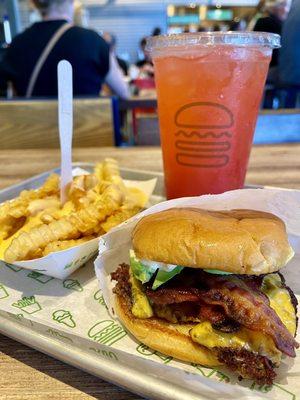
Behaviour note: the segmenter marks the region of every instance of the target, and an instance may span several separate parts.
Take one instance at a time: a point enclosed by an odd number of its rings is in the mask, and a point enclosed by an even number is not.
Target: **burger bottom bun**
[[[119,296],[115,296],[115,306],[118,317],[129,332],[137,339],[146,345],[155,350],[183,361],[199,364],[209,367],[217,366],[221,364],[210,350],[200,345],[193,342],[189,335],[189,330],[195,325],[187,324],[172,324],[156,318],[145,319],[141,319],[134,317],[127,305],[126,301]]]

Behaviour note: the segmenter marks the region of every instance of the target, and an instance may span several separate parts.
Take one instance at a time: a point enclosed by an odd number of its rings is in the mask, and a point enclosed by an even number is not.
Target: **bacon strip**
[[[146,294],[155,304],[160,305],[168,305],[176,303],[176,304],[186,302],[199,302],[203,294],[200,289],[194,288],[162,288],[155,291],[151,289],[146,289]]]
[[[217,276],[203,272],[194,271],[195,277],[192,287],[178,287],[179,282],[179,278],[174,283],[176,287],[166,287],[153,291],[147,288],[146,293],[153,303],[161,305],[179,303],[187,301],[221,306],[228,317],[251,330],[260,331],[272,337],[278,349],[284,353],[291,357],[295,357],[295,347],[298,348],[299,346],[273,309],[270,307],[268,298],[263,293],[259,291],[259,281],[248,277],[243,279],[239,276],[233,275],[229,277]],[[186,279],[181,276],[181,283]]]
[[[244,326],[252,330],[260,331],[272,337],[278,349],[291,357],[295,357],[296,356],[294,347],[298,347],[297,343],[271,307],[266,304],[255,294],[247,292],[238,288],[228,290],[230,289],[224,287],[219,289],[212,289],[206,293],[203,299],[206,303],[219,305],[223,307],[227,315]]]

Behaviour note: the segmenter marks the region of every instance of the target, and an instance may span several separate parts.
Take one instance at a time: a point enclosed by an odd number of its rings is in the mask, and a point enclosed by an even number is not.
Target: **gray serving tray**
[[[97,352],[91,351],[89,340],[73,337],[73,344],[62,340],[63,336],[57,337],[45,333],[50,327],[43,325],[44,321],[32,323],[29,317],[17,320],[16,316],[0,310],[0,333],[73,366],[88,372],[110,382],[149,399],[202,400],[200,381],[203,385],[203,377],[190,373],[186,375],[187,385],[180,384],[179,374],[178,381],[170,377],[174,372],[170,373],[172,367],[165,365],[164,375],[156,376],[157,364],[148,360],[147,375],[144,371],[145,360],[134,356],[129,357],[135,358],[135,362],[125,362],[128,355],[120,353],[120,362],[116,362],[111,356],[110,347],[102,345]],[[123,179],[136,180],[145,180],[157,178],[157,183],[154,193],[150,200],[150,205],[165,200],[164,193],[163,173],[143,172],[136,170],[122,168],[121,172]],[[60,169],[54,169],[0,191],[0,202],[16,197],[21,190],[38,188],[52,172],[60,173]],[[79,167],[89,171],[93,169],[94,165],[90,163],[74,163],[72,167]],[[220,382],[218,387],[223,388],[225,394],[229,389],[228,385]],[[222,398],[215,392],[210,396],[204,399],[211,399]],[[260,399],[269,398],[264,393],[260,393]],[[251,392],[243,398],[252,399]],[[232,400],[236,400],[241,397],[232,396]],[[180,374],[185,373],[180,370]],[[253,188],[258,186],[249,186]]]

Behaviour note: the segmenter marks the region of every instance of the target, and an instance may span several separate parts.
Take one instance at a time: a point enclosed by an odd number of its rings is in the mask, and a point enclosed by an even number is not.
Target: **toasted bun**
[[[205,366],[216,366],[221,364],[209,349],[193,342],[188,333],[193,326],[188,324],[184,325],[174,324],[169,323],[154,317],[149,319],[139,319],[134,317],[127,305],[126,301],[116,294],[115,301],[116,313],[123,324],[130,333],[137,339],[146,345],[155,350],[183,361],[195,363]]]
[[[252,274],[257,275],[277,271],[284,266],[293,257],[294,253],[288,242],[285,226],[282,220],[272,214],[265,212],[250,210],[211,211],[195,208],[173,208],[161,212],[149,215],[141,219],[136,226],[132,234],[133,248],[140,259],[150,260],[194,268],[207,269],[217,269],[238,274]]]

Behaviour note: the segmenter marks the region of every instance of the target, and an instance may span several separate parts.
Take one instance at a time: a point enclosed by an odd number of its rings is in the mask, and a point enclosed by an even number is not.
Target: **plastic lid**
[[[225,45],[241,47],[248,46],[254,47],[261,46],[272,48],[277,48],[281,47],[280,40],[280,35],[271,33],[261,32],[202,32],[200,33],[189,33],[155,36],[147,38],[147,43],[146,50],[151,53],[154,51],[170,48],[195,46],[196,45],[207,46],[218,45]]]

